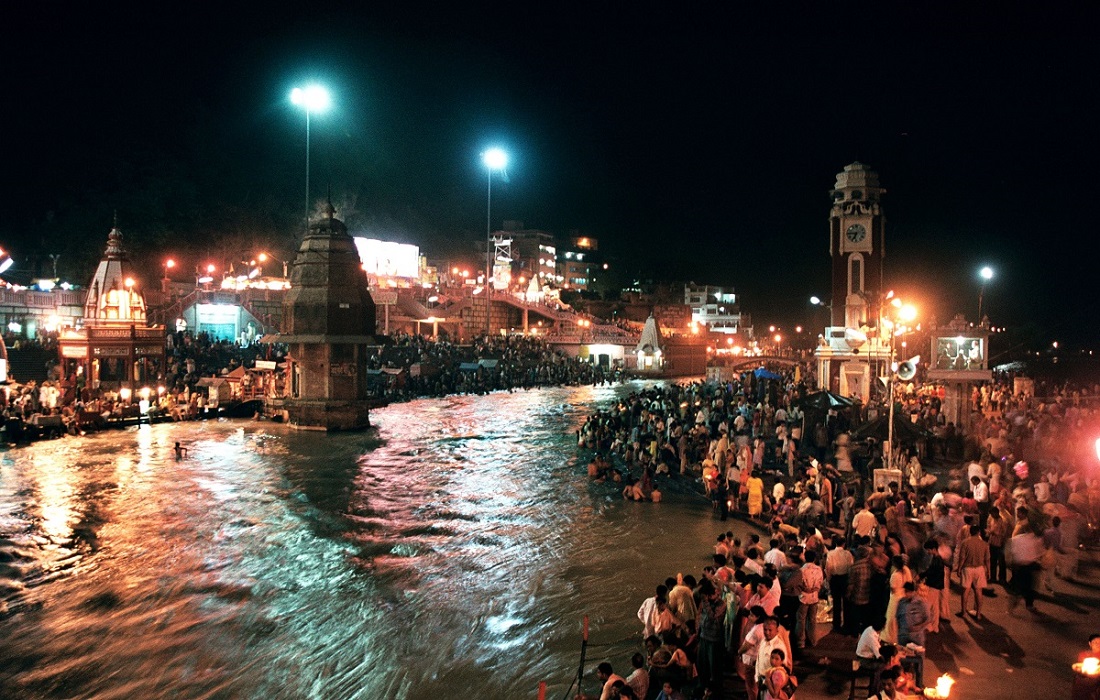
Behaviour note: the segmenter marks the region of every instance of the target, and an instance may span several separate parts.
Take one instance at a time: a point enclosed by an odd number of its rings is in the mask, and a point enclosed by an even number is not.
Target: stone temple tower
[[[289,345],[288,388],[284,406],[291,424],[304,428],[331,430],[352,430],[368,427],[367,362],[370,347],[375,345],[375,308],[354,242],[343,222],[336,218],[332,204],[328,203],[324,216],[310,228],[302,242],[290,273],[290,289],[284,300],[282,332],[277,340]]]

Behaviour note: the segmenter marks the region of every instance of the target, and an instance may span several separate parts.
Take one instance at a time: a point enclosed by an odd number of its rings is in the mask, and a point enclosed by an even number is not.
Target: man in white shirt
[[[989,488],[981,478],[975,476],[971,478],[971,489],[973,497],[978,506],[979,512],[979,525],[984,530],[990,509]]]
[[[637,613],[637,616],[644,626],[643,639],[646,639],[654,634],[655,613],[657,609],[657,598],[667,600],[668,588],[664,585],[657,585],[655,596],[648,598],[642,603]]]
[[[858,513],[853,517],[852,526],[854,533],[860,537],[870,537],[877,525],[877,521],[874,515],[870,510],[866,502]]]
[[[804,555],[806,563],[801,567],[801,585],[799,595],[799,605],[796,621],[796,638],[795,645],[799,648],[811,647],[815,646],[816,618],[820,589],[824,582],[824,572],[816,562],[816,552],[812,550],[807,550]]]
[[[758,684],[771,667],[771,654],[773,650],[778,649],[783,650],[785,659],[792,659],[791,650],[779,633],[779,621],[773,617],[768,617],[761,625],[762,638],[757,645],[757,652],[756,673]]]
[[[847,594],[849,573],[854,562],[853,554],[845,547],[843,537],[836,537],[833,541],[834,547],[827,552],[825,566],[825,575],[829,583],[829,591],[833,601],[833,630],[838,631],[842,630],[849,621],[846,619],[845,600]]]
[[[970,481],[974,476],[985,477],[985,468],[978,462],[973,460],[967,464],[967,480]]]
[[[747,551],[744,565],[742,567],[748,574],[763,575],[763,568],[756,558],[757,552],[756,547],[750,547]]]
[[[983,503],[988,503],[989,495],[988,486],[977,476],[973,476],[971,480],[972,487],[971,488],[974,500],[980,504]]]
[[[863,630],[857,643],[856,651],[856,655],[859,660],[864,663],[877,661],[881,659],[880,649],[881,645],[880,633],[885,624],[885,619],[880,619]]]
[[[779,539],[770,539],[770,548],[764,556],[765,563],[773,565],[777,571],[787,566],[788,561],[786,554],[779,548],[781,543]]]

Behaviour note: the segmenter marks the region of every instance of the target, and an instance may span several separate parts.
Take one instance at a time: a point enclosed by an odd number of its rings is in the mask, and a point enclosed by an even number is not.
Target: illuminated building
[[[517,280],[520,276],[527,280],[538,278],[541,283],[550,284],[561,281],[557,279],[557,245],[554,235],[544,231],[524,228],[522,221],[506,220],[504,224],[504,229],[494,235],[510,240],[510,261],[508,273],[511,280]],[[502,273],[494,271],[494,278],[500,279]],[[528,286],[525,282],[524,289]]]
[[[693,281],[684,285],[684,303],[691,308],[691,322],[704,327],[710,332],[726,334],[738,334],[742,329],[742,316],[733,288],[704,285],[697,285]]]
[[[144,296],[128,258],[122,247],[122,235],[117,226],[110,231],[106,250],[88,286],[81,328],[63,328],[59,335],[63,387],[66,391],[83,389],[132,390],[141,385],[154,383],[165,370],[165,330],[163,326],[152,326],[148,321]]]
[[[571,290],[586,291],[593,288],[594,276],[600,268],[600,262],[595,258],[598,254],[598,239],[588,236],[582,236],[574,232],[568,239],[568,245],[558,249],[557,255],[556,278],[560,286]]]

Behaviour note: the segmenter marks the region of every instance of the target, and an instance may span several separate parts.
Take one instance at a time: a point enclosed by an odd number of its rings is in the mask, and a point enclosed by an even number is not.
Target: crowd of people
[[[277,345],[223,341],[202,333],[175,332],[167,337],[165,372],[145,394],[126,395],[121,391],[94,391],[81,383],[66,388],[59,379],[56,343],[34,345],[45,350],[50,361],[44,369],[47,380],[12,383],[2,397],[2,410],[9,443],[35,437],[74,434],[145,416],[151,419],[189,420],[206,416],[210,400],[199,382],[205,378],[226,377],[239,368],[253,368],[258,358],[274,361],[278,367],[284,366],[285,348]],[[622,370],[556,352],[542,338],[482,336],[467,346],[417,335],[395,334],[371,355],[367,370],[378,374],[370,386],[379,400],[390,401],[454,394],[482,394],[498,390],[510,391],[560,385],[596,384],[623,380]],[[238,399],[281,395],[286,382],[281,369],[256,376],[247,371],[240,379],[239,388],[256,388]],[[139,401],[149,402],[144,414],[139,412]]]
[[[387,400],[397,401],[415,398],[456,394],[483,394],[499,390],[511,391],[549,386],[591,384],[620,381],[624,376],[621,369],[594,363],[585,358],[572,357],[560,351],[553,350],[544,339],[527,336],[481,336],[469,345],[460,345],[444,339],[434,340],[419,335],[397,334],[371,358],[369,368],[373,370],[393,370],[392,379],[378,388],[380,395]]]
[[[997,585],[1010,600],[1010,614],[1036,612],[1039,595],[1058,595],[1061,582],[1078,579],[1080,546],[1100,524],[1100,480],[1090,476],[1079,453],[1058,442],[1082,442],[1097,429],[1096,413],[1083,394],[1065,390],[1051,401],[1004,394],[988,403],[961,437],[959,461],[936,461],[937,476],[926,471],[916,448],[900,457],[899,478],[876,484],[869,469],[859,469],[845,428],[853,425],[799,409],[806,390],[789,376],[761,382],[746,374],[737,382],[670,385],[639,391],[588,418],[578,432],[578,445],[594,452],[588,471],[593,480],[622,482],[625,498],[659,497],[662,482],[682,479],[709,495],[717,519],[736,514],[755,523],[754,532],[742,539],[729,530],[718,534],[711,564],[700,573],[663,579],[639,610],[641,649],[631,657],[632,673],[618,676],[610,665],[599,672],[601,697],[722,697],[723,674],[736,671],[750,700],[794,698],[796,685],[786,686],[797,660],[825,634],[839,635],[870,684],[869,697],[892,698],[921,691],[926,642],[954,617],[984,620],[983,599]],[[952,582],[962,590],[952,601]]]

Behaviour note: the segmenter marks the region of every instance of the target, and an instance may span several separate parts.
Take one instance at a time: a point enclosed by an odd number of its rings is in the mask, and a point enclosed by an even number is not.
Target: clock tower
[[[870,401],[877,387],[873,380],[889,371],[890,351],[888,340],[881,337],[878,327],[883,287],[884,228],[885,221],[879,202],[884,191],[880,186],[877,173],[855,161],[837,175],[831,197],[829,249],[832,273],[831,316],[829,325],[819,340],[815,354],[818,360],[818,381],[820,386],[866,403]]]
[[[830,215],[830,253],[832,265],[832,297],[831,326],[856,329],[877,323],[882,282],[885,219],[881,210],[880,199],[885,190],[879,186],[878,174],[860,162],[853,162],[837,174],[834,188],[831,192],[832,204]]]

